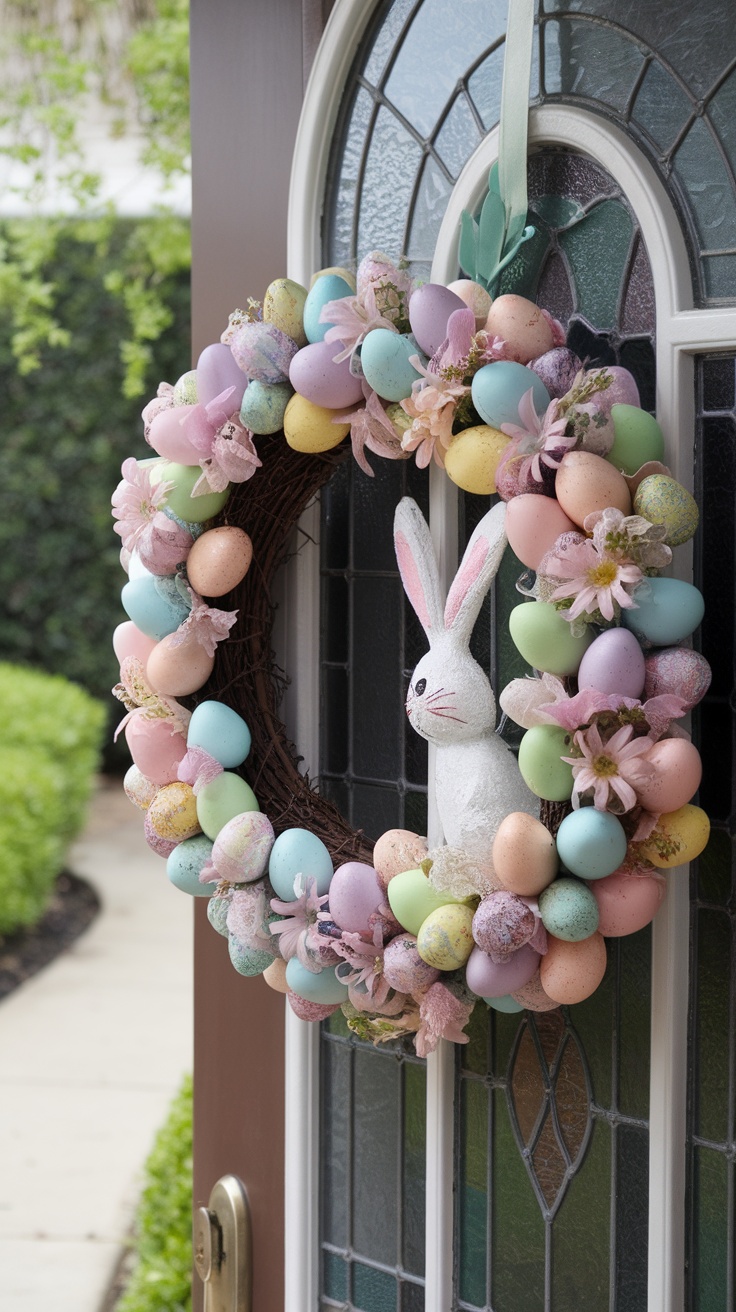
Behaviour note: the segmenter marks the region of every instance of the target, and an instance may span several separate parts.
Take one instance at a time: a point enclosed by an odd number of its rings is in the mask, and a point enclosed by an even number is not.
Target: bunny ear
[[[505,502],[498,502],[482,519],[471,536],[460,566],[448,594],[444,615],[445,627],[464,643],[468,641],[486,593],[499,567],[507,541],[504,524],[506,508]]]
[[[404,588],[431,644],[443,630],[444,625],[437,564],[429,528],[416,502],[412,498],[404,497],[397,506],[394,519],[394,541],[397,560]]]

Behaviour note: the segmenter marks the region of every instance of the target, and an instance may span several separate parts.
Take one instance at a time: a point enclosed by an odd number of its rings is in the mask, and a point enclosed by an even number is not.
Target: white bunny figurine
[[[492,843],[500,823],[509,812],[522,811],[538,814],[538,800],[526,787],[512,752],[495,733],[496,707],[489,679],[469,651],[470,636],[486,593],[498,569],[507,541],[504,528],[505,502],[497,503],[481,520],[470,539],[443,610],[438,569],[428,525],[415,501],[405,496],[395,511],[394,542],[403,586],[429,640],[430,651],[417,663],[405,703],[412,728],[437,748],[435,768],[436,800],[446,843],[485,863],[490,860]]]

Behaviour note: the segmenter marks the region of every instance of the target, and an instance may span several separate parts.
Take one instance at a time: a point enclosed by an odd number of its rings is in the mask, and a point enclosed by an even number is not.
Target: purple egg
[[[578,686],[580,690],[587,688],[594,689],[608,695],[616,695],[639,699],[645,687],[645,657],[636,637],[628,629],[614,628],[602,633],[585,652],[578,671]]]
[[[418,955],[416,936],[404,932],[392,939],[385,948],[383,968],[384,977],[391,987],[401,993],[423,992],[439,979],[441,972],[427,963]]]
[[[553,348],[531,362],[528,366],[540,379],[546,387],[552,399],[559,399],[570,389],[576,375],[583,367],[581,359],[569,348],[560,346]]]
[[[647,698],[668,694],[680,696],[689,711],[702,700],[710,685],[712,674],[708,661],[699,652],[686,648],[673,647],[656,650],[645,658],[645,675],[644,690]]]
[[[412,295],[409,304],[409,316],[412,332],[423,352],[431,358],[447,336],[447,321],[454,311],[467,308],[461,298],[444,286],[439,284],[428,283],[418,288]]]
[[[506,963],[496,964],[480,947],[475,947],[472,951],[466,967],[466,981],[469,989],[479,997],[499,997],[511,993],[527,984],[537,970],[541,956],[526,944],[512,954]]]
[[[199,357],[196,368],[197,396],[200,404],[206,405],[229,387],[235,387],[229,406],[231,413],[235,413],[240,407],[248,381],[233,357],[230,347],[222,343],[213,343],[204,348]]]
[[[600,408],[605,414],[610,415],[611,407],[615,404],[625,404],[640,407],[640,398],[638,388],[632,374],[626,369],[620,366],[605,366],[606,372],[613,376],[613,383],[606,390],[596,394],[596,401]],[[593,373],[599,372],[599,368],[586,371],[586,377]]]
[[[372,920],[379,908],[385,903],[386,895],[379,882],[375,869],[367,864],[356,862],[346,862],[335,871],[329,886],[329,909],[332,920],[343,930],[365,934],[371,932]]]
[[[362,380],[351,373],[349,358],[335,364],[334,356],[339,353],[339,344],[321,341],[309,344],[298,351],[292,359],[289,372],[290,382],[297,392],[315,405],[333,410],[346,408],[363,399]]]
[[[275,325],[263,322],[245,323],[236,331],[231,344],[232,355],[239,368],[251,379],[270,384],[288,381],[290,363],[297,351],[297,344]]]
[[[514,893],[504,890],[500,890],[481,900],[473,918],[472,931],[474,942],[485,952],[508,957],[531,939],[535,930],[536,918],[528,903]]]

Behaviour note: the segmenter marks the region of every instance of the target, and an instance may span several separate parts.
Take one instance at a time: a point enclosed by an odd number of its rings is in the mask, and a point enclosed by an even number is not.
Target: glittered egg
[[[534,1012],[541,1013],[557,1009],[559,1004],[545,993],[541,982],[539,968],[527,984],[518,989],[514,990],[511,996],[524,1008]]]
[[[354,295],[354,289],[346,279],[337,273],[322,273],[313,282],[305,299],[303,311],[303,331],[309,343],[323,342],[326,333],[331,326],[330,322],[321,322],[320,318],[323,307],[330,302]],[[335,345],[335,354],[340,348]]]
[[[381,887],[386,890],[392,878],[403,871],[417,867],[427,855],[427,839],[408,830],[394,829],[386,832],[376,842],[373,852],[373,864]]]
[[[606,365],[605,372],[612,380],[607,388],[595,394],[595,402],[604,413],[610,414],[614,404],[620,404],[640,408],[640,398],[637,384],[631,372],[622,366]],[[600,367],[585,371],[585,380],[589,379],[592,374],[600,372]]]
[[[173,386],[173,401],[176,406],[192,406],[198,402],[196,370],[189,370],[182,374]]]
[[[228,345],[218,342],[206,346],[199,356],[196,367],[197,397],[200,404],[206,406],[230,387],[235,388],[227,402],[230,414],[237,412],[249,382],[235,360]]]
[[[486,330],[493,336],[501,337],[511,358],[523,365],[553,348],[554,340],[552,328],[540,309],[534,302],[515,294],[506,294],[498,297],[493,301],[486,320]]]
[[[443,906],[457,904],[457,900],[447,893],[437,891],[421,869],[413,869],[397,874],[390,882],[387,889],[389,906],[398,923],[408,932],[418,936],[422,925],[431,913]]]
[[[284,433],[287,443],[293,450],[313,454],[329,450],[340,444],[350,431],[350,422],[334,422],[340,412],[317,406],[296,392],[287,404],[283,421]]]
[[[218,934],[224,937],[228,937],[227,919],[231,897],[231,893],[225,895],[212,894],[207,906],[207,917],[210,924]]]
[[[654,417],[636,405],[614,403],[609,411],[614,424],[614,441],[606,456],[607,461],[624,474],[631,475],[649,461],[660,461],[664,459],[665,445],[662,430]]]
[[[614,628],[601,633],[583,655],[578,672],[578,689],[593,689],[608,694],[640,699],[644,688],[645,672],[644,654],[635,636],[625,628]]]
[[[457,295],[464,304],[474,312],[476,331],[484,328],[486,320],[491,304],[491,297],[487,290],[478,283],[468,279],[459,279],[448,284],[448,290]]]
[[[422,363],[426,362],[415,339],[407,335],[402,335],[383,328],[377,328],[367,334],[361,346],[361,365],[366,381],[384,400],[397,402],[410,396],[413,383],[422,376],[410,362],[410,357],[417,355]]]
[[[187,743],[188,748],[198,747],[205,751],[227,769],[237,768],[247,758],[251,744],[250,730],[240,715],[225,704],[212,700],[200,702],[193,712],[188,726]]]
[[[571,632],[571,625],[551,603],[535,601],[523,603],[513,608],[509,616],[509,632],[522,657],[534,668],[562,677],[576,674],[584,653],[593,641],[594,635],[588,628],[582,636],[577,636]]]
[[[230,346],[233,358],[249,379],[268,384],[287,382],[290,363],[298,348],[296,342],[272,323],[254,322],[244,324],[234,333]]]
[[[660,577],[648,579],[633,593],[636,606],[622,611],[622,623],[648,645],[667,647],[682,641],[698,627],[704,615],[704,603],[702,595],[693,585],[678,579]]]
[[[189,524],[199,524],[217,516],[226,504],[230,491],[230,484],[221,492],[207,492],[193,496],[194,487],[203,473],[198,465],[193,467],[170,461],[157,462],[157,467],[151,470],[151,481],[156,484],[164,481],[173,485],[166,495],[165,506],[180,520]]]
[[[160,788],[148,808],[147,814],[151,828],[159,837],[179,843],[201,831],[197,815],[196,799],[191,785],[176,780]]]
[[[439,978],[440,972],[437,968],[427,964],[418,953],[416,937],[408,932],[397,936],[388,943],[385,949],[383,963],[383,975],[390,987],[402,993],[423,993]]]
[[[599,931],[606,937],[621,937],[638,931],[651,922],[658,910],[665,893],[665,884],[663,878],[642,874],[630,874],[618,871],[603,879],[595,881],[591,886],[599,911]]]
[[[570,1005],[583,1001],[595,991],[603,979],[607,963],[605,941],[598,931],[581,941],[570,942],[550,936],[547,953],[542,959],[540,966],[540,980],[545,993],[553,1000],[563,1005]]]
[[[692,538],[698,526],[699,512],[696,501],[688,491],[674,479],[664,474],[651,474],[639,484],[634,495],[634,513],[640,515],[651,523],[664,526],[666,530],[665,542],[672,547],[682,544]]]
[[[439,970],[449,971],[457,969],[465,964],[473,948],[472,926],[473,912],[469,906],[458,904],[450,904],[439,907],[430,913],[422,924],[417,935],[417,949],[420,956],[427,964]]]
[[[498,890],[482,899],[473,916],[472,929],[474,941],[483,951],[496,956],[507,956],[516,951],[533,937],[536,925],[536,918],[533,910],[524,899],[506,890]]]
[[[593,512],[611,507],[618,509],[625,515],[631,514],[631,497],[623,475],[601,456],[581,450],[572,450],[563,455],[555,480],[555,494],[563,510],[576,525],[583,526],[586,516]]]
[[[220,877],[231,883],[250,883],[263,877],[268,867],[270,854],[275,840],[273,828],[267,816],[261,812],[252,810],[238,814],[224,824],[217,834],[212,851],[212,860]]]
[[[602,878],[612,873],[621,865],[626,855],[627,841],[625,832],[619,820],[610,813],[588,806],[574,811],[563,819],[556,836],[557,849],[561,862],[571,873],[587,880]]]
[[[558,868],[558,860],[555,842],[548,829],[535,817],[525,812],[512,812],[505,817],[499,826],[494,839],[492,853],[493,864],[496,875],[505,888],[522,896],[535,897],[554,879]]]
[[[273,959],[272,954],[241,942],[231,933],[228,937],[228,950],[231,964],[238,973],[246,977],[253,977],[261,974],[271,963]]]
[[[334,357],[339,351],[339,346],[333,343],[318,341],[307,345],[297,352],[292,359],[289,372],[289,380],[294,389],[313,404],[325,408],[336,410],[344,410],[363,400],[362,379],[351,373],[349,357],[336,363]]]
[[[572,767],[560,758],[564,755],[569,755],[572,748],[572,735],[561,726],[551,725],[537,725],[526,731],[520,743],[518,759],[519,770],[526,784],[535,795],[548,801],[566,801],[571,797],[573,789]]]
[[[294,900],[294,881],[297,874],[313,877],[316,881],[317,893],[323,895],[328,892],[333,873],[333,864],[328,849],[318,836],[305,829],[294,828],[283,831],[277,838],[272,849],[269,864],[269,879],[277,896],[284,901]]]
[[[263,298],[263,320],[268,323],[272,323],[289,337],[300,347],[306,344],[307,339],[304,329],[304,310],[307,297],[307,289],[293,280],[286,278],[279,278],[270,283]]]
[[[191,606],[172,584],[172,580],[156,578],[149,575],[129,581],[124,586],[121,593],[121,601],[126,612],[139,631],[158,642],[164,637],[173,633],[188,618]]]
[[[463,430],[453,438],[445,454],[445,472],[454,483],[464,490],[476,495],[488,496],[493,495],[496,489],[495,478],[500,459],[509,444],[509,437],[499,430],[486,425],[476,425]]]
[[[310,972],[294,955],[287,963],[286,980],[289,987],[293,992],[307,1001],[323,1004],[343,1003],[348,997],[348,987],[336,976],[334,967],[328,967],[317,973]]]
[[[237,586],[245,576],[251,564],[253,551],[251,539],[242,529],[232,526],[219,526],[204,532],[194,543],[187,560],[187,575],[190,583],[196,592],[205,597],[221,597]]]
[[[248,784],[239,776],[228,771],[224,771],[200,789],[197,799],[197,812],[201,828],[207,836],[214,840],[228,821],[243,812],[260,810],[257,799]]]
[[[699,788],[702,776],[702,763],[699,752],[692,742],[681,738],[660,739],[645,755],[639,758],[642,765],[654,767],[654,777],[636,786],[637,796],[639,803],[652,813],[673,812],[690,801]]]
[[[181,891],[193,896],[211,897],[214,890],[214,883],[200,883],[199,876],[203,868],[210,861],[213,844],[204,834],[197,834],[177,844],[167,859],[167,876],[172,884]]]
[[[463,310],[467,308],[463,299],[446,286],[430,282],[422,285],[413,292],[409,301],[409,318],[412,332],[422,351],[429,357],[434,355],[447,336],[447,323],[451,314],[458,309]]]
[[[177,840],[166,838],[159,834],[153,827],[147,811],[144,818],[144,838],[149,847],[155,854],[166,860],[177,845]]]
[[[536,571],[544,555],[551,550],[561,534],[575,530],[574,522],[564,513],[556,499],[530,494],[523,494],[513,498],[508,502],[505,520],[505,526],[510,548],[526,567]]]
[[[190,695],[199,690],[209,678],[214,668],[215,658],[199,643],[194,635],[177,633],[163,638],[156,646],[149,657],[146,666],[146,675],[153,689],[163,696],[177,698]]]
[[[582,361],[573,351],[565,346],[555,347],[529,362],[529,366],[545,385],[551,398],[558,399],[565,395],[572,386],[575,378],[582,367]]]
[[[545,386],[535,373],[514,361],[496,361],[483,366],[474,375],[471,388],[473,405],[486,424],[498,429],[505,423],[519,424],[519,403],[530,387],[537,414],[543,414],[549,405],[550,397]]]
[[[557,938],[572,942],[582,941],[596,931],[599,925],[599,914],[597,901],[588,885],[576,879],[563,877],[557,879],[539,895],[539,909],[545,929]]]
[[[660,815],[653,833],[642,844],[640,850],[642,855],[658,868],[669,869],[688,863],[700,855],[707,844],[710,834],[710,822],[705,812],[698,806],[686,804],[674,812]]]
[[[322,1004],[306,1000],[288,989],[287,983],[287,1001],[292,1012],[302,1021],[313,1023],[318,1023],[326,1019],[339,1009],[339,1003],[329,1004]]]
[[[341,929],[351,932],[366,933],[372,930],[374,920],[379,908],[385,901],[385,893],[379,882],[374,868],[366,863],[351,861],[339,866],[335,871],[329,886],[329,907],[331,918]]]
[[[290,383],[266,384],[253,380],[249,385],[243,397],[240,409],[240,421],[256,435],[270,435],[282,429],[286,407],[293,394],[293,389]]]
[[[712,673],[709,663],[702,654],[691,649],[675,647],[656,650],[645,656],[645,680],[644,691],[647,699],[666,694],[680,696],[688,711],[693,709],[704,697],[711,683]]]
[[[497,964],[479,947],[475,947],[469,957],[466,969],[466,982],[469,989],[479,997],[487,998],[504,996],[515,992],[529,981],[537,971],[540,961],[540,955],[527,944],[510,955],[506,961]]]
[[[186,741],[181,733],[172,733],[170,723],[160,719],[148,719],[140,715],[134,715],[129,721],[125,729],[126,742],[134,763],[143,775],[159,786],[177,780],[179,765],[187,750]]]
[[[125,775],[123,783],[123,788],[126,796],[140,811],[147,811],[160,786],[144,776],[136,765],[131,765]]]

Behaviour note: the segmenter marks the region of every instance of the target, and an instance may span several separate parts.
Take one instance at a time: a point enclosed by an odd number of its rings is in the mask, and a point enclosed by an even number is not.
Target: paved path
[[[66,953],[0,1003],[0,1312],[98,1312],[129,1228],[139,1188],[141,1167],[184,1072],[191,1069],[192,901],[169,884],[163,860],[150,852],[143,838],[141,814],[126,800],[119,782],[103,783],[92,804],[86,833],[73,850],[69,866],[92,883],[101,897],[102,910],[92,925]]]

